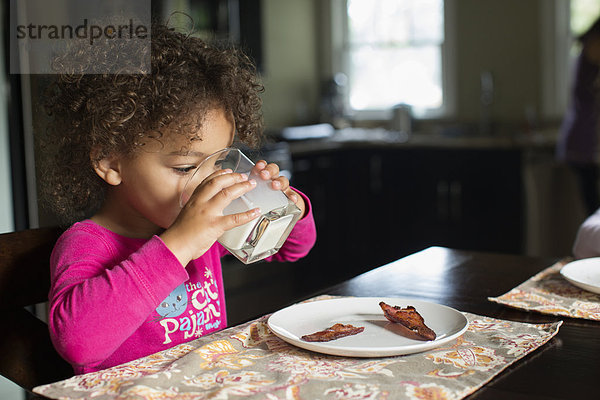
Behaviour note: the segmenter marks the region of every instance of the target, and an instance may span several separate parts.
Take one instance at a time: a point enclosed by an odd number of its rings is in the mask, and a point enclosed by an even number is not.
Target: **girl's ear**
[[[91,157],[94,170],[101,178],[109,184],[115,186],[119,185],[122,180],[120,169],[120,157],[113,156],[100,159],[99,161],[94,161],[94,151],[92,151]]]

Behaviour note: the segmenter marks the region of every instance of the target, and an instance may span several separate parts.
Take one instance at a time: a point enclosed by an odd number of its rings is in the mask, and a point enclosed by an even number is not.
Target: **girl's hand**
[[[273,163],[268,164],[263,160],[259,160],[256,164],[252,172],[253,174],[257,174],[263,180],[272,179],[272,188],[276,190],[282,190],[291,201],[295,203],[301,211],[301,217],[304,216],[306,206],[304,201],[300,195],[290,188],[288,178],[284,176],[279,176],[279,167]]]
[[[260,213],[259,209],[254,209],[240,213],[228,215],[223,215],[223,209],[229,205],[231,201],[252,190],[257,183],[253,180],[248,180],[247,176],[227,170],[221,170],[215,172],[206,178],[196,189],[172,225],[164,232],[160,236],[165,244],[179,260],[183,266],[204,254],[225,231],[244,224],[258,217]]]

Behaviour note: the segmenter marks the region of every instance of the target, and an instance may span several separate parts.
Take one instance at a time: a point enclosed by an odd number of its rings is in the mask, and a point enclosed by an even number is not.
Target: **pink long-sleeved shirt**
[[[50,335],[57,350],[73,367],[76,374],[100,370],[145,356],[226,327],[226,310],[220,258],[228,252],[217,242],[205,254],[184,268],[157,235],[148,240],[129,238],[114,233],[86,219],[71,226],[58,240],[51,257],[51,281],[49,320]],[[315,243],[316,231],[311,208],[307,198],[303,196],[307,205],[306,215],[296,224],[283,247],[271,259],[281,261],[294,261],[306,255]]]

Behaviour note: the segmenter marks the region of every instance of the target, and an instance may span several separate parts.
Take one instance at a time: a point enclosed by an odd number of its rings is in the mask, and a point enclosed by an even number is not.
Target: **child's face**
[[[123,222],[136,228],[147,225],[149,230],[153,227],[155,231],[148,234],[154,234],[158,228],[166,229],[172,224],[181,210],[179,199],[186,182],[194,171],[194,167],[205,157],[223,148],[230,146],[233,141],[235,128],[220,108],[208,112],[206,119],[197,133],[200,140],[195,140],[190,143],[187,139],[177,134],[165,134],[160,140],[162,144],[149,140],[141,151],[134,156],[120,160],[121,183],[112,188],[124,208],[120,215],[128,220]]]

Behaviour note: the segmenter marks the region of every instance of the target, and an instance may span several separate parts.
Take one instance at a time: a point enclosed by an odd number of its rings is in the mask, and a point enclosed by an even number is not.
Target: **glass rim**
[[[235,147],[229,146],[216,151],[208,155],[201,160],[195,167],[197,168],[209,159],[210,159],[222,153],[227,152],[235,151],[236,152],[240,155],[240,159],[244,154],[239,148]],[[237,165],[238,163],[239,165],[239,159],[238,161]]]
[[[250,163],[254,164],[254,162],[247,157],[239,148],[230,146],[218,150],[210,154],[205,157],[199,162],[194,166],[195,170],[193,174],[189,177],[182,190],[180,195],[179,202],[180,207],[183,208],[184,204],[183,199],[187,188],[190,183],[201,168],[202,164],[203,164],[209,160],[213,159],[221,154],[226,153],[236,153],[237,155],[236,165],[231,169],[236,170],[243,158],[246,158]]]

